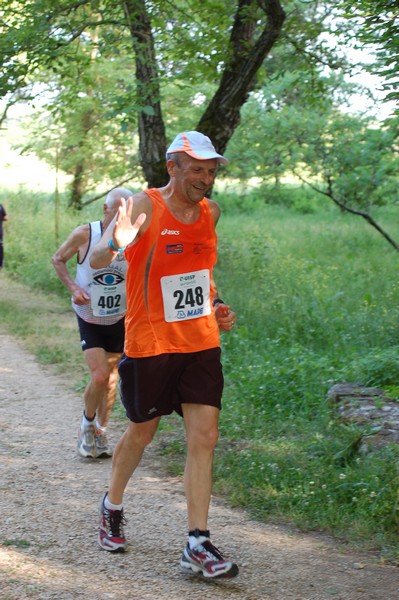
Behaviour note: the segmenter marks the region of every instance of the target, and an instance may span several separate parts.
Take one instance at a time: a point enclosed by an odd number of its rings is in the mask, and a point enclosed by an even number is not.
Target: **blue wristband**
[[[114,252],[122,253],[125,250],[126,246],[121,248],[118,248],[114,246],[112,238],[111,238],[108,243],[109,248]]]

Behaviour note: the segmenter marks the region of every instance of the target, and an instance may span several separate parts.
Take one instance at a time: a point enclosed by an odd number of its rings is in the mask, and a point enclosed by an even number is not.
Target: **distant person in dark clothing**
[[[3,266],[4,257],[3,242],[3,221],[7,221],[8,220],[8,216],[4,207],[1,203],[0,206],[0,270]]]

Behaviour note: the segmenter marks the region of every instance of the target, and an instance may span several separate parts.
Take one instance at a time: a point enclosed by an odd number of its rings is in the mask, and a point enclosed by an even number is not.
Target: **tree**
[[[227,63],[222,75],[219,86],[199,122],[198,129],[209,135],[215,142],[219,151],[224,152],[228,142],[240,121],[240,109],[247,100],[250,91],[254,89],[256,75],[280,34],[285,17],[285,14],[279,1],[269,0],[264,0],[257,3],[250,0],[239,0],[230,37],[229,48],[232,57]],[[258,28],[261,21],[262,27]]]
[[[165,154],[168,139],[183,122],[185,128],[201,130],[213,139],[218,150],[223,153],[236,133],[249,99],[257,98],[261,119],[265,110],[270,120],[280,117],[282,105],[296,107],[295,94],[300,93],[308,109],[323,103],[331,88],[321,69],[338,72],[347,68],[347,59],[338,57],[326,41],[334,29],[332,17],[336,9],[336,2],[303,2],[299,0],[285,0],[284,11],[280,0],[239,0],[227,3],[216,0],[166,0],[126,0],[61,0],[55,3],[50,0],[0,0],[3,10],[3,34],[0,48],[7,68],[0,76],[0,87],[10,95],[35,80],[53,90],[54,99],[48,108],[62,135],[60,164],[76,175],[73,203],[78,206],[83,191],[101,179],[101,169],[93,170],[94,165],[100,166],[102,162],[92,140],[101,148],[112,147],[107,131],[115,140],[115,151],[127,157],[128,171],[133,174],[134,152],[127,153],[118,141],[117,128],[126,134],[127,143],[134,145],[134,132],[138,130],[139,144],[139,160],[149,186],[160,186],[166,181]],[[286,161],[284,122],[280,119],[280,132],[274,141],[273,158],[269,170],[278,181],[282,160]],[[282,98],[275,84],[294,73],[291,89],[286,89]],[[125,178],[126,173],[116,168],[112,176]]]
[[[79,210],[84,204],[82,199],[86,191],[99,185],[113,182],[120,184],[140,175],[137,153],[132,130],[128,131],[119,110],[120,96],[127,104],[129,97],[133,108],[134,102],[133,83],[131,73],[133,64],[129,58],[120,54],[112,61],[102,55],[87,63],[80,77],[73,76],[63,73],[62,79],[56,74],[50,73],[47,80],[45,109],[36,112],[31,118],[22,152],[32,151],[54,167],[57,154],[60,168],[71,177],[69,204]],[[85,48],[79,47],[76,52],[86,52]]]
[[[376,127],[366,119],[360,120],[350,115],[312,114],[313,141],[304,143],[300,132],[297,128],[294,134],[297,144],[294,151],[297,165],[292,172],[316,191],[332,200],[341,210],[363,218],[382,235],[395,250],[399,252],[399,245],[376,221],[372,215],[372,207],[387,204],[387,199],[398,201],[397,184],[397,174],[399,170],[399,157],[397,149],[398,135],[397,120],[392,120],[382,127]]]
[[[251,96],[243,111],[243,127],[234,136],[229,147],[229,155],[233,159],[230,174],[244,181],[252,177],[258,177],[266,201],[287,196],[286,190],[275,189],[283,176],[293,176],[333,202],[343,211],[363,218],[372,226],[399,252],[399,245],[372,217],[373,208],[399,201],[398,190],[399,155],[398,150],[398,120],[393,118],[381,124],[371,117],[351,114],[339,109],[351,86],[335,75],[327,76],[313,72],[313,89],[323,90],[321,97],[311,103],[307,96],[310,86],[306,83],[303,72],[287,69],[287,72]],[[341,100],[335,101],[338,93]],[[274,188],[269,184],[274,181]]]
[[[0,77],[0,84],[8,99],[26,89],[25,99],[45,108],[35,112],[34,128],[22,151],[33,150],[54,166],[58,156],[60,168],[72,176],[70,204],[80,209],[83,194],[91,187],[108,179],[115,181],[126,180],[136,173],[132,139],[128,139],[119,114],[119,104],[121,95],[126,105],[134,106],[132,90],[134,81],[132,61],[123,50],[123,36],[119,36],[118,47],[107,45],[113,36],[114,22],[101,13],[101,2],[95,3],[85,2],[69,3],[64,1],[55,5],[47,0],[36,0],[27,2],[13,1],[3,11],[4,16],[1,49],[3,61],[7,68]],[[117,158],[111,161],[106,159],[111,153]],[[101,40],[97,32],[101,24],[102,30]],[[119,14],[123,19],[123,12],[119,7]],[[25,85],[30,82],[30,91]]]
[[[43,69],[55,69],[62,79],[64,68],[68,72],[86,65],[88,59],[75,49],[76,43],[89,45],[90,32],[94,29],[102,35],[103,29],[111,27],[130,31],[136,66],[136,99],[140,101],[138,113],[138,127],[140,143],[140,162],[149,186],[159,186],[165,182],[166,174],[165,166],[166,132],[161,107],[161,81],[158,70],[158,57],[167,52],[167,47],[162,44],[166,37],[159,34],[159,43],[152,33],[160,30],[160,15],[163,19],[162,27],[172,32],[177,13],[192,20],[181,28],[179,35],[185,39],[197,36],[196,47],[200,47],[201,31],[197,25],[200,12],[202,29],[219,15],[220,4],[211,0],[204,0],[200,8],[196,2],[174,2],[172,17],[168,21],[171,5],[162,1],[152,4],[143,0],[130,0],[120,3],[115,0],[81,0],[77,2],[61,1],[56,5],[48,0],[32,0],[28,2],[14,0],[4,11],[7,16],[7,29],[2,51],[10,75],[0,79],[3,89],[9,92],[21,86],[28,75],[37,74]],[[220,77],[218,88],[196,127],[212,137],[218,150],[223,151],[239,122],[240,111],[255,83],[256,74],[280,34],[285,15],[279,0],[237,0],[234,15],[228,10],[230,37],[223,49],[214,45],[204,59],[209,60],[213,49],[217,54]],[[104,37],[99,51],[106,47]],[[6,45],[12,40],[11,48]]]
[[[344,17],[349,20],[353,27],[352,36],[357,44],[369,46],[375,52],[377,60],[368,69],[386,79],[382,86],[387,91],[386,100],[399,100],[399,80],[398,76],[399,70],[399,9],[397,0],[359,0],[355,1],[341,0],[337,3],[337,8],[343,10]]]

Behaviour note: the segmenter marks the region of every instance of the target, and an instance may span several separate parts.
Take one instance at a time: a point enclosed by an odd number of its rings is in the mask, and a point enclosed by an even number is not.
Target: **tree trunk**
[[[71,183],[71,190],[69,202],[69,206],[76,210],[80,210],[82,206],[81,205],[81,200],[83,196],[84,192],[83,178],[84,170],[83,160],[75,165],[73,179]]]
[[[279,0],[239,0],[230,39],[231,60],[223,72],[219,87],[200,120],[197,129],[211,138],[217,150],[222,154],[226,148],[228,143],[240,121],[240,111],[256,81],[256,75],[264,60],[280,35],[285,18],[285,14]],[[266,22],[260,35],[255,39],[257,25],[256,10],[259,5],[266,15]]]
[[[94,115],[91,110],[83,114],[81,124],[81,138],[78,144],[79,154],[80,158],[76,161],[74,171],[73,179],[71,185],[71,191],[69,203],[69,206],[77,210],[82,210],[82,198],[86,190],[86,167],[84,157],[84,149],[87,137],[93,126]]]
[[[160,187],[166,184],[168,180],[165,157],[166,145],[165,130],[161,111],[160,92],[153,38],[149,16],[147,12],[144,0],[128,0],[123,2],[124,9],[135,52],[137,88],[137,98],[141,100],[142,106],[138,119],[139,141],[140,163],[143,169],[145,177],[149,187]]]
[[[221,79],[219,87],[198,124],[196,129],[209,136],[219,152],[223,152],[240,121],[240,110],[254,86],[257,72],[281,33],[285,15],[279,0],[238,0],[236,13],[230,40],[230,54],[232,58],[226,67]],[[151,25],[144,0],[126,0],[123,4],[136,55],[137,97],[142,98],[143,109],[139,114],[140,159],[148,185],[158,187],[164,185],[168,179],[165,166],[166,139],[160,104],[160,93]],[[259,6],[265,14],[266,21],[262,32],[257,37],[257,29],[259,25]]]
[[[83,206],[82,201],[85,192],[87,176],[86,173],[85,146],[88,135],[95,123],[95,116],[92,110],[88,110],[82,115],[81,124],[81,137],[78,145],[80,158],[76,161],[74,172],[74,177],[71,186],[71,192],[69,205],[77,210],[81,210]],[[91,53],[91,60],[95,62],[96,52],[96,48],[98,41],[98,34],[96,30],[92,36],[92,41],[96,44]],[[87,91],[88,96],[93,96],[93,90],[89,88]]]

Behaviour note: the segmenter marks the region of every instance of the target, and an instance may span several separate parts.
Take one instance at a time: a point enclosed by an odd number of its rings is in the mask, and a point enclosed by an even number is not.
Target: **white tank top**
[[[86,322],[103,325],[110,325],[116,323],[126,314],[126,287],[125,283],[127,268],[127,263],[122,253],[118,254],[109,266],[99,269],[93,269],[90,265],[90,257],[93,247],[100,241],[102,234],[101,220],[89,224],[90,230],[90,235],[88,249],[82,261],[78,261],[75,280],[78,285],[87,292],[91,299],[90,303],[85,305],[77,305],[72,300],[72,305],[76,313]]]

